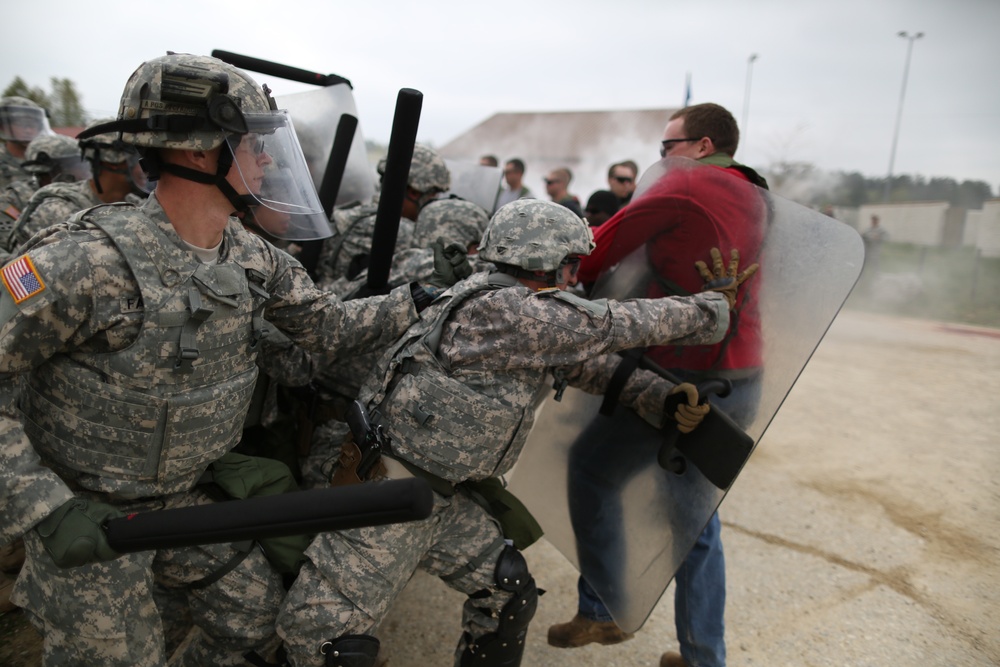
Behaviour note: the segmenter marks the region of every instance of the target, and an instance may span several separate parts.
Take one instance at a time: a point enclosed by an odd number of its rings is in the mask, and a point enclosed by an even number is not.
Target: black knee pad
[[[320,653],[325,655],[325,667],[375,667],[380,644],[379,640],[369,635],[343,635],[339,637],[324,643],[320,648]]]
[[[495,570],[495,578],[499,589],[513,593],[513,597],[501,608],[497,631],[483,636],[474,642],[467,641],[467,647],[461,656],[460,667],[480,666],[485,667],[516,667],[520,664],[524,648],[528,624],[536,612],[539,594],[533,578],[528,571],[526,561],[518,550],[508,545],[501,554]]]

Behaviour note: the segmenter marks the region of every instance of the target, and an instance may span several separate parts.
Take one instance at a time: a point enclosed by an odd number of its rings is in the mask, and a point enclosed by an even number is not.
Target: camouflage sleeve
[[[59,506],[71,498],[73,494],[54,472],[43,466],[24,432],[16,403],[21,374],[40,364],[84,334],[93,309],[91,298],[94,276],[85,254],[76,242],[68,241],[40,246],[21,258],[30,260],[19,287],[15,284],[17,277],[8,267],[0,291],[0,542],[7,541],[24,533]]]
[[[316,376],[321,368],[330,362],[324,360],[324,355],[312,353],[295,344],[281,332],[269,326],[272,331],[263,339],[257,361],[259,368],[269,377],[279,384],[290,387],[299,387],[309,384]]]
[[[729,312],[724,296],[712,294],[679,298],[647,299],[620,302],[587,300],[559,290],[532,292],[522,286],[482,293],[467,300],[458,307],[446,323],[439,348],[440,355],[455,367],[465,366],[478,370],[544,369],[574,366],[593,357],[626,349],[668,344],[704,344],[720,341],[729,325]]]
[[[619,302],[608,302],[616,341],[626,341],[618,349],[670,344],[675,345],[701,345],[717,343],[723,339],[729,326],[729,309],[724,297],[719,293],[708,292],[687,297],[668,297],[657,299],[637,299]]]
[[[419,317],[410,294],[409,284],[392,290],[388,295],[342,302],[335,294],[321,291],[314,285],[301,265],[285,253],[273,252],[272,256],[274,268],[273,277],[267,288],[273,299],[267,310],[266,318],[298,345],[314,353],[342,355],[386,346],[397,339]]]
[[[642,369],[634,369],[618,397],[618,403],[633,409],[646,421],[653,426],[659,428],[663,427],[663,409],[666,398],[675,385],[652,372]],[[619,354],[610,354],[591,358],[576,366],[566,369],[558,369],[557,374],[571,385],[589,393],[601,395],[606,392],[609,383],[622,358]]]

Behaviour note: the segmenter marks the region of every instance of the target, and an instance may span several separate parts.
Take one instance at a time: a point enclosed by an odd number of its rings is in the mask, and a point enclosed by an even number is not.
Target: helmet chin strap
[[[226,178],[233,164],[233,154],[229,142],[223,142],[227,149],[220,151],[215,175],[174,164],[163,162],[159,165],[159,172],[169,173],[184,179],[205,184],[214,184],[226,197],[234,207],[234,212],[246,216],[251,214],[250,204],[257,202],[253,195],[240,195]]]

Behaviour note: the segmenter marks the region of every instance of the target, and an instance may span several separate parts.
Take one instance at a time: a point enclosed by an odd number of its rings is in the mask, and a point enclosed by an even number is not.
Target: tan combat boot
[[[660,661],[660,667],[688,667],[687,663],[679,653],[670,651],[672,652],[667,652],[662,655]]]
[[[551,626],[548,631],[548,642],[551,646],[563,648],[578,647],[597,642],[604,645],[617,644],[633,638],[635,634],[625,632],[612,621],[604,622],[591,620],[577,614],[570,622]]]

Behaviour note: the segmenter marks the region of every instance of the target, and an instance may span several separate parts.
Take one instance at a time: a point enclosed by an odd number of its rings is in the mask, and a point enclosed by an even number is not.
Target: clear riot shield
[[[351,88],[344,83],[303,92],[276,97],[279,108],[288,110],[293,120],[296,132],[316,189],[320,189],[333,145],[338,123],[342,115],[347,114],[357,117],[357,111]],[[368,202],[376,190],[374,172],[368,160],[364,139],[359,123],[353,139],[335,205],[356,201]]]
[[[844,224],[737,179],[717,169],[679,158],[666,158],[646,172],[610,246],[619,250],[595,287],[594,297],[660,296],[689,265],[695,281],[701,283],[693,264],[698,258],[709,262],[710,244],[717,243],[728,261],[727,242],[758,244],[758,249],[744,247],[741,268],[756,260],[762,265],[747,300],[755,301],[760,329],[756,353],[763,370],[732,382],[747,384],[724,400],[712,399],[713,409],[723,407],[752,439],[755,447],[861,274],[863,247],[858,233]],[[599,414],[603,399],[569,388],[560,402],[547,401],[510,479],[510,489],[528,506],[544,529],[546,538],[580,570],[622,629],[633,633],[644,623],[727,492],[711,483],[691,464],[680,474],[660,467],[657,457],[664,435],[620,404],[610,416]],[[713,225],[700,208],[719,205],[749,212],[743,239],[713,238]],[[732,181],[713,191],[704,187],[701,176],[721,175]],[[707,244],[694,253],[690,224],[699,224]],[[676,275],[664,277],[654,265],[672,268]]]
[[[463,199],[479,205],[491,216],[495,212],[497,198],[500,190],[500,183],[502,176],[502,170],[498,167],[483,166],[477,163],[445,159],[451,178],[451,188],[443,197],[454,194]]]

